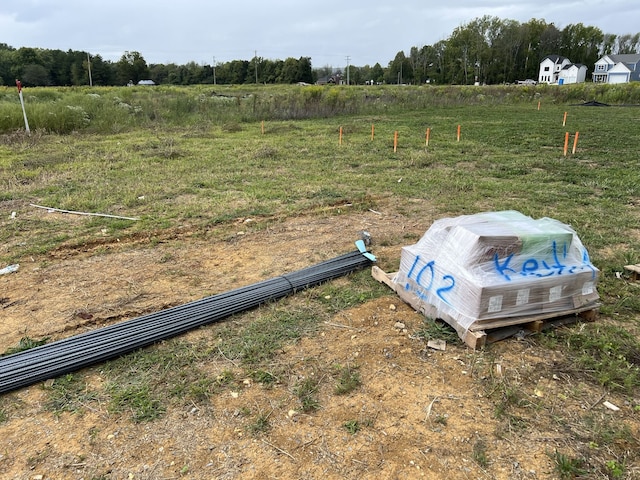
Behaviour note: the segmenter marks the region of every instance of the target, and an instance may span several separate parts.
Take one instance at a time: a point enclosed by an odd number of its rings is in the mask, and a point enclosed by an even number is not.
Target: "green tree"
[[[269,84],[275,84],[277,80],[280,75],[284,62],[281,60],[265,60],[261,65],[260,74],[260,78],[262,82]]]
[[[240,84],[245,83],[246,79],[247,79],[249,62],[245,60],[234,60],[229,62],[224,65],[225,69],[222,83]]]
[[[605,55],[612,54],[617,40],[617,35],[613,34],[605,34],[604,37],[602,46],[600,51],[601,55]]]
[[[604,35],[600,29],[596,27],[586,27],[581,23],[568,25],[561,32],[562,43],[561,54],[568,58],[574,63],[581,63],[587,65],[593,65],[597,61],[601,54],[601,49],[604,42]]]
[[[413,70],[411,66],[411,61],[406,57],[404,52],[400,51],[396,55],[393,61],[389,63],[389,65],[385,72],[384,77],[386,83],[393,84],[398,84],[411,83],[413,80]]]
[[[24,66],[22,75],[21,80],[24,86],[47,86],[50,84],[49,77],[49,73],[47,69],[41,65],[35,64],[29,64]]]
[[[554,54],[559,54],[562,50],[563,45],[562,38],[562,33],[558,30],[554,24],[549,24],[541,34],[539,40],[539,54],[537,60],[538,62],[547,55]]]
[[[640,33],[636,33],[635,35],[629,34],[624,34],[619,36],[617,40],[617,45],[616,54],[625,54],[638,53],[640,50]]]
[[[284,60],[284,64],[282,70],[278,79],[278,83],[290,84],[298,81],[297,79],[299,74],[298,67],[298,61],[294,58],[290,57]]]
[[[520,75],[519,68],[527,47],[527,28],[514,20],[507,20],[494,23],[490,31],[490,61],[485,65],[484,74],[482,81],[490,84],[511,83],[518,79]]]
[[[14,78],[11,72],[11,69],[13,57],[13,53],[15,49],[4,43],[0,43],[0,85],[10,85],[14,82]]]
[[[103,86],[116,84],[116,68],[112,62],[103,60],[100,55],[96,55],[90,58],[91,64],[91,72],[93,85],[99,85]]]
[[[53,85],[60,86],[71,85],[70,64],[69,52],[65,52],[61,50],[48,50],[44,56],[46,65],[47,65],[49,70],[51,83]]]
[[[149,70],[146,62],[140,53],[136,51],[130,52],[127,50],[116,64],[117,78],[118,83],[122,84],[126,84],[130,81],[136,84],[138,81],[149,78]]]
[[[88,64],[87,59],[89,53],[80,51],[71,51],[70,49],[67,53],[69,78],[70,78],[70,85],[89,85]]]
[[[309,57],[300,57],[298,60],[297,73],[297,77],[295,82],[313,83],[312,67],[311,58]]]
[[[370,71],[369,80],[374,80],[372,81],[376,84],[382,83],[384,82],[384,78],[385,72],[383,67],[378,62],[372,66]]]
[[[495,17],[486,16],[472,20],[467,24],[455,29],[447,44],[453,60],[450,65],[453,70],[455,82],[466,84],[487,80],[487,71],[490,70],[492,59],[492,44],[496,43],[501,31],[502,21]]]

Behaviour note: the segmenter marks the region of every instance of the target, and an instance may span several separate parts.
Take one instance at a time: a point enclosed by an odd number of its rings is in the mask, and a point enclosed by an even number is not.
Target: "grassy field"
[[[438,217],[512,209],[537,218],[548,216],[573,226],[602,274],[598,290],[603,302],[601,313],[609,321],[580,330],[547,333],[538,339],[540,349],[565,349],[575,369],[595,384],[625,396],[635,409],[640,409],[640,294],[637,283],[619,281],[615,275],[627,264],[640,262],[640,128],[640,106],[584,107],[577,104],[594,99],[620,104],[637,103],[637,89],[578,88],[559,93],[557,88],[506,87],[498,90],[463,88],[317,89],[227,87],[175,89],[34,89],[25,96],[33,114],[31,137],[20,131],[21,113],[8,88],[0,97],[0,189],[0,267],[33,257],[45,263],[49,252],[95,242],[97,231],[112,239],[145,238],[151,245],[162,233],[185,227],[196,234],[224,236],[227,228],[239,219],[253,218],[252,228],[259,230],[300,215],[342,215],[350,204],[350,211],[376,210],[392,198],[401,213],[418,220],[424,204]],[[163,349],[137,353],[110,363],[105,372],[111,378],[110,405],[114,412],[132,408],[136,421],[153,420],[168,408],[160,399],[188,395],[195,399],[218,392],[234,375],[197,382],[197,373],[178,379],[180,369],[197,361],[201,349],[178,340]],[[333,301],[293,308],[282,329],[262,338],[272,311],[267,308],[259,325],[245,330],[241,339],[229,329],[220,333],[222,353],[246,366],[247,374],[268,384],[270,376],[265,360],[285,342],[309,333],[308,322],[387,293],[363,274],[350,278],[350,294],[325,288]],[[74,375],[52,389],[48,408],[65,410],[92,399]],[[138,221],[95,216],[77,223],[26,215],[33,204],[75,211],[135,217]],[[160,384],[139,378],[137,391],[117,387],[132,384],[129,377],[148,364],[165,364],[174,389],[163,396]],[[576,459],[556,452],[557,474],[566,479],[581,472]],[[333,372],[341,389],[347,392],[361,382],[357,370],[344,367]],[[307,382],[294,388],[307,412],[315,409],[314,385]],[[518,401],[507,385],[492,385],[498,410]],[[625,478],[626,468],[620,461],[611,465],[609,478]],[[268,418],[256,416],[255,431],[265,429]],[[476,462],[486,462],[482,445],[478,443]],[[397,247],[415,241],[398,234]],[[566,132],[571,135],[566,156],[563,151]],[[637,464],[639,458],[625,454],[627,464]],[[434,335],[433,326],[425,326],[424,336]]]
[[[504,104],[436,105],[402,109],[403,103],[377,107],[380,112],[304,120],[241,121],[223,105],[223,123],[215,119],[216,107],[210,107],[208,122],[195,114],[183,123],[180,118],[115,128],[108,134],[80,130],[64,135],[44,133],[33,120],[31,138],[16,132],[3,135],[0,140],[0,201],[38,204],[65,209],[142,218],[137,222],[97,219],[81,228],[95,229],[107,226],[125,234],[171,227],[187,222],[200,229],[242,216],[281,217],[349,201],[359,208],[375,208],[376,198],[391,196],[424,200],[433,203],[444,216],[484,210],[516,209],[535,217],[550,215],[575,227],[593,251],[622,244],[631,258],[636,252],[633,206],[638,197],[637,131],[633,127],[640,110],[632,107],[591,108],[549,103],[540,92],[527,101]],[[87,231],[60,232],[56,225],[13,223],[3,216],[0,242],[19,245],[0,252],[0,258],[8,263],[24,255],[41,252],[65,242],[82,241]],[[242,112],[248,94],[244,91],[232,108]],[[566,131],[570,133],[569,155],[562,156]],[[186,90],[184,103],[200,94]],[[571,154],[576,131],[580,133],[575,154]],[[429,147],[424,146],[426,129],[431,128]],[[417,93],[431,97],[439,94],[428,89]],[[394,132],[398,132],[398,149],[393,151]],[[456,142],[457,126],[461,127],[461,140]],[[339,131],[342,126],[344,138],[339,146]],[[566,126],[561,125],[567,111]],[[372,124],[376,137],[371,139]]]

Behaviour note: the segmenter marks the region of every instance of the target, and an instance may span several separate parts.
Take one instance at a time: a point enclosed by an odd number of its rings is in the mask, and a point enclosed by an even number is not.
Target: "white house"
[[[549,55],[544,57],[540,64],[538,83],[542,83],[553,84],[558,83],[560,73],[565,66],[571,64],[571,61],[565,57],[557,55]]]
[[[559,85],[581,83],[585,82],[587,70],[586,66],[582,64],[568,64],[563,67],[559,73],[557,82]]]
[[[592,78],[594,83],[608,83],[612,84],[625,83],[633,81],[640,81],[640,54],[620,54],[616,55],[610,54],[602,57],[596,62]]]

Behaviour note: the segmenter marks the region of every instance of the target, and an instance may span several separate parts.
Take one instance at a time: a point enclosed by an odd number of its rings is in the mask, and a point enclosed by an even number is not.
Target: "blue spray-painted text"
[[[433,290],[441,300],[450,305],[450,303],[445,295],[452,290],[456,284],[455,278],[449,274],[445,274],[441,276],[436,275],[435,264],[435,260],[430,261],[420,268],[417,268],[420,258],[417,254],[407,275],[408,279],[415,275],[414,281],[420,286],[422,290],[416,290],[416,294],[424,300],[429,292]],[[405,286],[406,291],[410,289],[409,282]]]
[[[520,268],[511,263],[514,259],[514,253],[502,259],[495,253],[493,263],[496,272],[506,281],[511,281],[513,276],[519,275],[524,276],[531,276],[541,278],[555,275],[572,274],[584,271],[590,271],[595,279],[596,271],[594,267],[591,263],[586,249],[583,251],[581,264],[571,264],[568,260],[568,248],[566,242],[559,247],[556,241],[553,241],[551,247],[551,259],[548,260],[539,258],[518,256],[518,260],[522,262]]]

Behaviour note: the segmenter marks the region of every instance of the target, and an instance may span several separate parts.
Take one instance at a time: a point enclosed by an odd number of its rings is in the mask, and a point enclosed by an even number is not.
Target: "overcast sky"
[[[23,47],[84,51],[101,55],[104,60],[117,61],[125,51],[138,51],[148,63],[171,63],[184,64],[190,61],[208,65],[237,59],[249,60],[255,55],[269,59],[311,57],[313,68],[328,66],[343,67],[348,63],[358,66],[380,64],[385,67],[400,50],[408,54],[412,46],[431,45],[450,36],[455,28],[485,15],[525,22],[533,18],[542,19],[562,30],[566,25],[579,23],[600,28],[605,33],[634,34],[640,31],[640,2],[636,0],[434,0],[367,1],[243,0],[183,0],[179,1],[147,0],[2,0],[0,7],[0,42],[16,48]]]

